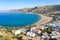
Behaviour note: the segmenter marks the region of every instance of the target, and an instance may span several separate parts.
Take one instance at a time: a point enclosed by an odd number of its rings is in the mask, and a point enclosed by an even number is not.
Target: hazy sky
[[[60,4],[60,0],[0,0],[0,10],[6,10],[13,9],[17,9],[27,7],[31,7],[40,6],[51,5]]]

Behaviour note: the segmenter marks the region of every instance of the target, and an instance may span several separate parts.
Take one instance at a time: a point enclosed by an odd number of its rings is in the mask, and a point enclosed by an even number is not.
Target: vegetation
[[[42,30],[41,28],[41,33],[44,33],[45,31],[46,30]]]
[[[36,27],[36,25],[31,25],[28,27],[33,28],[31,27]]]
[[[60,33],[60,28],[59,31]]]
[[[53,22],[56,21],[56,17],[55,16],[51,17],[54,18],[49,22]]]
[[[1,38],[4,36],[0,35],[0,39]]]
[[[60,5],[47,5],[49,6],[45,6],[41,7],[43,6],[39,6],[32,8],[26,8],[15,10],[12,11],[24,12],[29,12],[42,14],[47,14],[45,15],[50,14],[51,14],[51,12],[57,12],[55,11],[59,12],[60,10]],[[54,14],[55,13],[53,13],[53,14]]]
[[[17,40],[22,40],[22,38],[24,34],[21,32],[21,33],[15,36],[14,34],[13,38],[17,38]]]

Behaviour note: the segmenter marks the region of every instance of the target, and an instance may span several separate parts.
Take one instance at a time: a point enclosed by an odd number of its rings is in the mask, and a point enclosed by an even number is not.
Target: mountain
[[[14,10],[10,10],[13,11],[22,12],[26,12],[37,13],[49,13],[56,12],[60,12],[60,5],[50,5],[46,6],[39,6],[32,8],[26,8]]]

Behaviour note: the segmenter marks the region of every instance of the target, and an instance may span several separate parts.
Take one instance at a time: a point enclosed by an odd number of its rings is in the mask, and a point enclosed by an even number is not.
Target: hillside
[[[32,8],[26,8],[14,10],[10,10],[12,11],[23,12],[27,12],[38,13],[50,13],[55,12],[60,12],[60,5],[50,5],[46,6],[40,6]],[[60,14],[60,13],[59,13],[59,14]]]

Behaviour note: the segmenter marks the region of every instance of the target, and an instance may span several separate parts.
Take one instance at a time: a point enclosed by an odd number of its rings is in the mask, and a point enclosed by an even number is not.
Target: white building
[[[31,32],[27,32],[27,34],[26,35],[31,37],[35,37],[37,35],[35,33]]]
[[[13,33],[16,35],[20,34],[22,32],[19,30],[12,30],[12,34]]]

